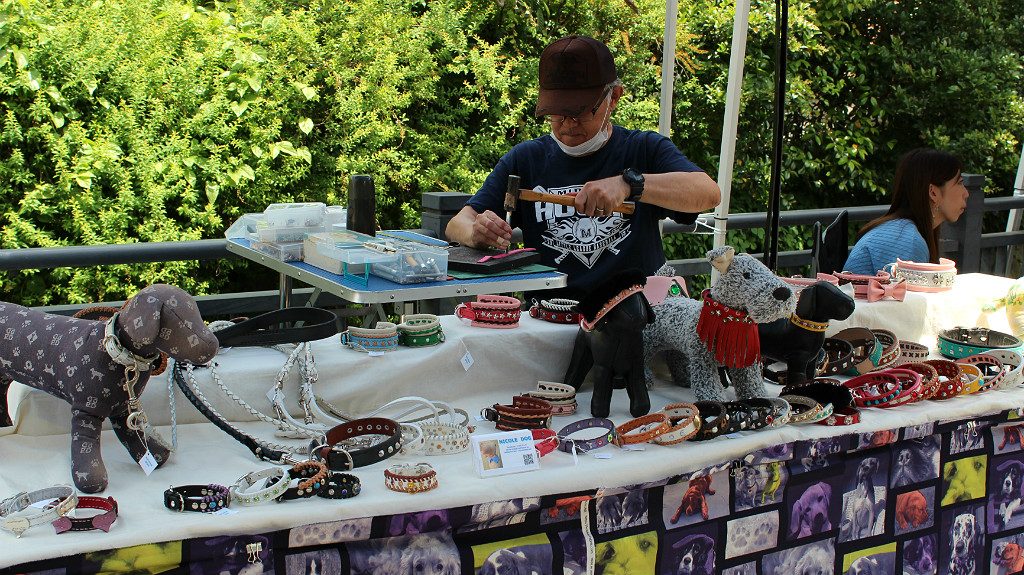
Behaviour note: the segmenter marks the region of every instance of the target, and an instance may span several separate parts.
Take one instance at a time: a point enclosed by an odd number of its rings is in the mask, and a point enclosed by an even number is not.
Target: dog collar
[[[116,323],[119,316],[119,312],[115,312],[107,321],[105,325],[103,344],[105,350],[116,363],[128,368],[133,368],[138,372],[145,372],[149,371],[155,361],[161,357],[159,353],[149,357],[141,356],[132,352],[123,346],[116,334]]]
[[[77,506],[78,497],[71,486],[61,485],[28,492],[22,492],[0,501],[0,528],[13,533],[19,538],[27,530],[34,526],[53,522],[66,515]],[[33,504],[52,500],[58,500],[44,506],[38,512],[11,517],[11,515],[29,509]]]
[[[117,518],[118,514],[118,506],[116,501],[111,497],[80,496],[74,509],[97,509],[104,512],[90,517],[71,517],[63,516],[52,522],[57,534],[69,531],[88,531],[97,529],[108,533],[110,528]]]
[[[937,373],[938,389],[932,394],[931,399],[935,399],[940,400],[958,396],[962,392],[965,382],[962,376],[962,372],[958,364],[948,360],[928,360],[922,363],[929,365],[935,369]]]
[[[494,422],[496,429],[504,431],[523,429],[536,429],[549,427],[553,412],[551,404],[545,400],[523,395],[518,395],[513,397],[511,404],[495,404],[489,408],[485,408],[480,412],[484,419]]]
[[[614,443],[620,447],[633,444],[650,442],[666,432],[671,428],[670,420],[666,414],[659,412],[641,416],[628,421],[617,427]]]
[[[694,441],[703,441],[715,438],[725,433],[730,421],[730,417],[725,405],[723,403],[715,401],[696,401],[693,405],[697,408],[700,419],[700,427],[696,434],[690,439]]]
[[[757,324],[751,319],[746,311],[734,309],[713,299],[708,288],[702,292],[703,303],[696,328],[698,337],[713,355],[717,363],[726,367],[737,368],[747,367],[760,361],[760,344]]]
[[[552,323],[567,324],[578,324],[582,318],[581,314],[575,311],[575,306],[578,305],[578,301],[568,299],[554,298],[550,300],[541,300],[538,304],[537,300],[533,300],[533,304],[529,311],[531,317]]]
[[[571,453],[577,452],[582,453],[591,451],[607,445],[615,439],[616,428],[613,422],[606,418],[598,418],[594,417],[578,421],[565,426],[557,433],[558,441],[558,449],[564,452]],[[589,439],[574,439],[569,436],[586,429],[600,429],[604,431],[599,436]]]
[[[454,312],[458,318],[470,320],[472,326],[490,328],[508,329],[517,327],[521,313],[520,308],[522,304],[517,298],[497,295],[479,295],[475,302],[461,303],[457,305]]]
[[[672,427],[664,433],[654,438],[654,442],[663,445],[673,445],[689,439],[695,435],[700,427],[701,421],[697,407],[689,403],[673,403],[665,406],[661,411],[667,416]]]
[[[847,407],[843,409],[834,411],[832,415],[818,422],[819,424],[829,426],[840,426],[853,425],[860,422],[860,411],[854,407]]]
[[[587,332],[593,331],[600,320],[617,305],[633,294],[643,291],[645,285],[639,284],[635,284],[621,291],[610,299],[597,311],[592,320],[589,320],[585,317],[581,318],[580,323],[581,328]]]

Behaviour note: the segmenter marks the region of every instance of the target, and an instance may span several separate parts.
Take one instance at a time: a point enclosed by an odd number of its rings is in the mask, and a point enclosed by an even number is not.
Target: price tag
[[[149,450],[145,454],[138,462],[138,463],[144,472],[146,476],[149,476],[158,466],[157,462]]]
[[[217,509],[219,510],[208,514],[211,515],[233,515],[238,512],[235,510],[224,507],[226,508]]]
[[[592,456],[596,459],[610,459],[613,457],[612,454],[608,453],[596,453]]]
[[[621,449],[625,451],[645,451],[645,446],[637,444],[629,444],[621,446]]]
[[[377,357],[384,356],[386,352],[380,351],[370,351],[369,353],[368,351],[368,356],[373,357]]]
[[[266,396],[272,405],[276,402],[279,392],[280,392],[276,386],[270,389],[266,394]]]

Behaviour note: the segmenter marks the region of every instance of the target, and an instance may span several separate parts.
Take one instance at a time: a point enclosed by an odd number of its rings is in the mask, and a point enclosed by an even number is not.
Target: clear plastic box
[[[332,231],[337,227],[343,229],[341,230],[347,229],[347,208],[340,206],[327,206],[324,224],[325,230]]]
[[[288,242],[301,242],[310,234],[320,233],[324,231],[322,226],[308,227],[302,226],[274,227],[265,222],[257,222],[257,231],[256,236],[258,241],[275,243]]]
[[[397,283],[404,284],[443,281],[447,279],[448,253],[446,249],[414,242],[388,239],[390,240],[378,242],[387,250],[393,250],[394,259],[373,263],[372,270],[373,274]]]
[[[258,240],[257,229],[261,222],[265,225],[265,216],[261,213],[247,213],[238,218],[225,232],[225,238],[230,239],[245,239],[253,241]]]
[[[321,202],[304,202],[302,203],[277,203],[269,205],[264,212],[267,224],[273,228],[284,227],[288,228],[307,227],[323,227],[326,214],[326,205]]]
[[[250,243],[252,248],[267,256],[282,262],[299,261],[303,260],[303,242],[266,242],[259,241]]]

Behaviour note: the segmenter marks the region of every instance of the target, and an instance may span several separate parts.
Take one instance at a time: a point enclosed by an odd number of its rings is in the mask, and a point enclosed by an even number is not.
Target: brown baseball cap
[[[541,54],[539,66],[539,95],[535,116],[554,114],[577,117],[593,106],[604,92],[604,87],[618,78],[612,54],[604,43],[588,37],[574,35],[560,39],[549,45]]]

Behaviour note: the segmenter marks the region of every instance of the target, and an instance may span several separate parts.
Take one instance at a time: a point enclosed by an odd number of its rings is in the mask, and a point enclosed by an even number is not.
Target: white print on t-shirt
[[[597,217],[578,216],[574,207],[544,202],[534,203],[537,222],[546,222],[547,228],[542,235],[542,244],[558,252],[555,262],[560,264],[570,253],[589,268],[593,267],[605,250],[617,255],[619,252],[617,247],[631,232],[628,221],[619,214]],[[547,192],[560,195],[578,192],[582,189],[582,185],[557,188],[549,188]]]

